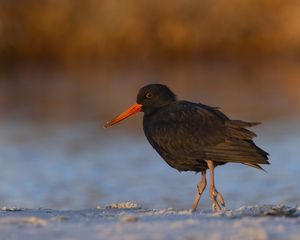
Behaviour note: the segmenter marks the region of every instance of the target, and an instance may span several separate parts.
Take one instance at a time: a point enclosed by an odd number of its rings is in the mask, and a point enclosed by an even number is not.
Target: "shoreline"
[[[210,211],[198,210],[194,213],[190,210],[179,210],[170,208],[166,209],[147,209],[139,207],[138,205],[130,202],[119,203],[104,207],[99,206],[93,209],[73,210],[31,209],[7,208],[1,208],[0,213],[0,235],[1,239],[41,239],[45,240],[50,239],[76,239],[80,240],[91,239],[199,239],[215,240],[220,239],[289,239],[294,240],[299,239],[300,233],[300,207],[291,207],[283,205],[259,205],[243,207],[233,210],[224,210],[214,213]]]

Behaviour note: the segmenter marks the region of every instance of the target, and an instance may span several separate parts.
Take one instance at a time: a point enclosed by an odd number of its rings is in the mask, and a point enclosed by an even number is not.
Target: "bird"
[[[137,95],[136,102],[125,111],[105,124],[104,127],[108,128],[134,114],[140,112],[144,112],[143,121],[143,129],[146,137],[152,146],[165,161],[170,166],[176,169],[180,172],[185,171],[192,171],[196,173],[201,173],[201,177],[197,187],[197,192],[192,205],[192,211],[196,211],[200,199],[207,185],[206,175],[206,171],[210,172],[209,195],[213,211],[217,211],[222,210],[225,206],[225,202],[223,197],[219,191],[215,188],[214,173],[215,167],[229,163],[239,163],[259,169],[264,170],[261,166],[263,164],[270,164],[268,157],[268,153],[256,145],[252,139],[257,135],[246,128],[261,124],[258,122],[249,122],[238,120],[232,120],[228,117],[216,107],[212,107],[201,103],[195,103],[183,100],[177,100],[176,96],[166,85],[160,84],[148,84],[140,89]]]

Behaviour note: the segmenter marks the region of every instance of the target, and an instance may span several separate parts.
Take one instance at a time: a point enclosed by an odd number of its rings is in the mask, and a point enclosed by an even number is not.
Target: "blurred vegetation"
[[[135,0],[120,1],[116,0],[0,0],[0,116],[10,116],[15,119],[24,118],[59,120],[109,118],[134,100],[136,92],[142,85],[152,82],[160,82],[170,85],[181,97],[214,105],[221,105],[231,113],[248,116],[257,116],[258,120],[265,118],[281,117],[298,109],[300,114],[299,78],[300,40],[300,0],[200,0],[167,0],[163,1]]]
[[[179,59],[209,59],[229,57],[238,60],[261,57],[273,57],[277,55],[300,56],[300,2],[296,0],[218,0],[214,1],[206,0],[167,0],[163,1],[133,0],[122,1],[114,0],[45,0],[41,1],[33,0],[0,0],[0,58],[3,63],[25,62],[38,63],[42,61],[49,62],[64,62],[71,63],[85,60],[121,61],[127,61],[132,58],[141,61],[159,61]]]

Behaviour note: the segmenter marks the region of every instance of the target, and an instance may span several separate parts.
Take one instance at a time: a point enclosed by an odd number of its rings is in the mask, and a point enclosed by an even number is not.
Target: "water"
[[[130,129],[121,124],[110,129],[104,129],[97,123],[87,123],[59,125],[52,124],[44,125],[22,122],[0,122],[0,200],[1,206],[13,206],[29,208],[39,208],[74,209],[89,208],[98,205],[102,206],[117,202],[130,200],[139,203],[144,207],[157,208],[169,207],[180,208],[190,208],[200,176],[193,173],[180,173],[168,166],[151,147],[143,135],[141,127]],[[216,169],[216,180],[217,188],[223,195],[229,208],[233,208],[250,204],[259,204],[282,203],[290,205],[300,205],[300,190],[298,183],[300,168],[300,130],[298,121],[281,121],[267,123],[255,129],[259,136],[256,141],[259,145],[271,154],[270,159],[272,164],[264,167],[268,173],[238,164],[227,164]],[[210,208],[207,189],[200,203],[201,207]]]

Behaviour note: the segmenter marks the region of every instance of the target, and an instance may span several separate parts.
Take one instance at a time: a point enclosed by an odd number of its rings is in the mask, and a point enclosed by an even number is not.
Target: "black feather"
[[[230,162],[242,163],[257,168],[261,169],[260,164],[269,164],[268,160],[267,153],[255,145],[252,139],[257,135],[246,128],[256,125],[260,123],[253,123],[236,120],[231,120],[224,114],[215,108],[201,104],[197,104],[185,101],[175,101],[149,114],[145,114],[144,119],[144,128],[145,134],[151,144],[169,165],[181,171],[200,171],[208,168],[204,160],[211,160],[215,162],[215,165],[221,165]]]
[[[222,112],[218,108],[209,106],[199,103],[194,103],[186,101],[177,101],[175,94],[169,88],[164,85],[156,84],[151,84],[142,88],[138,94],[137,99],[137,103],[141,104],[144,115],[143,125],[145,134],[150,143],[168,164],[180,171],[194,171],[198,172],[209,168],[204,160],[212,160],[216,166],[231,162],[242,163],[257,168],[261,169],[260,164],[269,164],[268,155],[269,154],[254,144],[253,139],[257,134],[247,129],[260,123],[255,122],[247,122],[239,120],[231,120]],[[151,92],[151,98],[146,97],[148,92]]]

